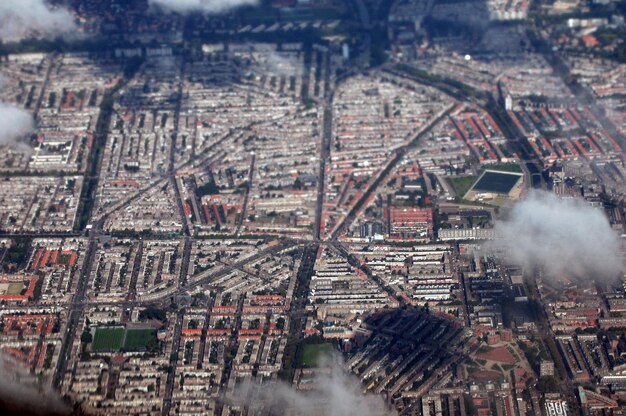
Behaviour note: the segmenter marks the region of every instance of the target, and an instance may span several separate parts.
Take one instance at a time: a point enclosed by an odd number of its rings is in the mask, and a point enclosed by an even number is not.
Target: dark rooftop
[[[523,175],[520,174],[507,172],[485,171],[483,174],[472,188],[473,191],[484,192],[491,192],[495,193],[506,194],[510,192]]]

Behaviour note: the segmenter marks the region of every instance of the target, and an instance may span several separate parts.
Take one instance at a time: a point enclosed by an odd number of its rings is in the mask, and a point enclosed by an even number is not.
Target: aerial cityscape
[[[111,415],[514,416],[626,416],[626,0],[0,0],[0,415]]]

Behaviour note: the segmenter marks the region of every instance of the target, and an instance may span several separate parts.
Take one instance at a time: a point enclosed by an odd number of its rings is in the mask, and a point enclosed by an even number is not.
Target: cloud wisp
[[[150,5],[158,6],[166,10],[174,11],[180,13],[186,13],[199,12],[209,14],[222,14],[243,6],[253,6],[258,5],[259,1],[257,0],[149,0]]]
[[[2,0],[0,3],[0,39],[6,41],[17,41],[29,37],[63,36],[75,32],[77,27],[72,13],[67,9],[63,7],[53,7],[44,0]]]
[[[591,278],[610,279],[615,277],[622,269],[619,240],[602,210],[591,206],[583,200],[575,199],[560,199],[554,194],[542,191],[532,191],[528,197],[515,205],[506,221],[496,222],[495,229],[501,239],[495,240],[486,246],[488,250],[496,250],[505,247],[509,261],[528,267],[538,266],[543,268],[548,278],[557,279],[562,277],[573,278]]]
[[[31,150],[30,147],[20,140],[32,132],[35,128],[33,117],[28,111],[0,101],[0,146],[7,146],[16,150]],[[0,73],[0,89],[2,89],[6,80]]]
[[[24,144],[18,140],[33,132],[34,127],[34,122],[30,113],[12,105],[0,102],[0,145],[12,147],[18,147]]]
[[[250,404],[262,404],[266,409],[283,414],[327,416],[389,416],[393,414],[386,406],[381,396],[363,393],[364,388],[358,379],[344,370],[341,357],[335,356],[322,361],[321,370],[317,372],[312,381],[313,388],[307,391],[297,390],[286,384],[279,382],[272,382],[262,385],[247,385],[237,392],[236,398],[248,397],[246,402]]]
[[[36,377],[30,374],[18,363],[9,356],[4,354],[0,354],[0,374],[2,374],[2,378],[0,378],[0,409],[10,415],[46,415],[59,416],[71,414],[71,409],[66,406],[56,392],[49,388],[40,389],[35,387],[36,381]]]
[[[35,125],[32,115],[27,111],[10,104],[0,101],[0,146],[7,146],[15,150],[23,150],[28,151],[32,150],[28,145],[20,140],[33,132]],[[2,89],[7,80],[0,74],[0,89]]]

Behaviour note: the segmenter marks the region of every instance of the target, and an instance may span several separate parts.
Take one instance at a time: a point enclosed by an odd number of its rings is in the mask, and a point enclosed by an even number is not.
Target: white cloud
[[[614,277],[623,269],[619,255],[620,247],[617,235],[611,228],[609,222],[602,209],[592,207],[581,199],[561,199],[551,193],[535,191],[514,206],[507,220],[496,223],[495,229],[504,239],[496,240],[487,246],[491,250],[503,246],[507,248],[507,255],[512,262],[526,266],[538,266],[543,267],[549,278],[572,277],[577,278],[602,278],[609,279]]]
[[[288,385],[281,382],[270,382],[266,384],[244,384],[237,391],[231,401],[235,404],[243,399],[253,408],[257,405],[273,410],[282,409],[283,413],[287,414],[329,416],[389,416],[393,414],[385,404],[382,396],[371,393],[364,394],[364,387],[358,378],[343,369],[343,362],[339,355],[322,359],[321,366],[322,370],[317,372],[313,380],[315,387],[311,390],[299,391]],[[329,369],[328,374],[323,369]]]
[[[9,356],[3,353],[0,353],[0,386],[0,403],[2,403],[2,409],[8,412],[8,414],[43,415],[69,415],[71,410],[62,401],[57,392],[49,388],[36,386],[37,379],[18,363]]]
[[[5,103],[0,101],[0,145],[8,146],[16,150],[30,150],[29,146],[19,140],[31,133],[34,129],[34,121],[32,115],[27,111],[10,104]],[[0,73],[0,90],[6,84],[6,78]]]
[[[21,39],[27,37],[59,36],[71,33],[76,30],[76,25],[73,16],[68,9],[61,7],[54,7],[45,2],[45,0],[0,0],[0,39],[7,41],[12,41]]]
[[[16,107],[12,105],[0,102],[0,145],[6,145],[12,147],[18,144],[18,140],[31,133],[34,128],[34,122],[31,114],[24,110]]]
[[[259,4],[258,0],[148,0],[151,5],[159,6],[165,9],[181,13],[200,12],[211,14],[218,14],[225,13],[231,10],[244,6],[253,6]]]

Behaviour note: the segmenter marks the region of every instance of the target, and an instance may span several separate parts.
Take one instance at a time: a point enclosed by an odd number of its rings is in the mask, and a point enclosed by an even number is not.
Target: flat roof
[[[497,193],[504,194],[508,194],[518,182],[522,178],[523,174],[514,172],[506,172],[486,170],[474,184],[471,189],[472,191]]]

